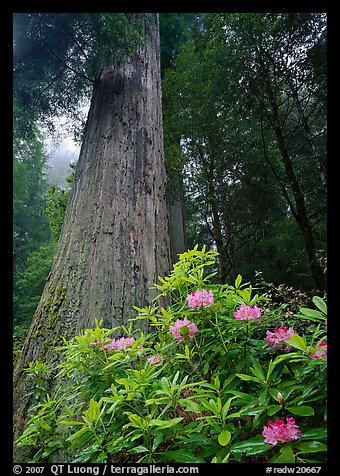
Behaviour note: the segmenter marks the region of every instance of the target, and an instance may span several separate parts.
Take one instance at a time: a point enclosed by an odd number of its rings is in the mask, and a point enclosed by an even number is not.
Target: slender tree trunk
[[[22,369],[37,359],[50,362],[57,360],[55,348],[60,343],[62,337],[70,338],[81,330],[94,325],[95,318],[103,320],[103,326],[111,327],[126,323],[128,319],[136,315],[133,306],[144,306],[150,304],[155,295],[155,290],[150,289],[160,276],[168,274],[170,267],[170,249],[168,217],[165,187],[165,170],[163,158],[163,149],[158,17],[157,13],[131,14],[131,20],[142,19],[146,36],[145,42],[131,58],[127,59],[117,68],[105,68],[95,84],[82,147],[75,175],[72,192],[52,269],[37,309],[14,376],[14,403],[15,423],[21,428],[25,422],[29,401],[23,402],[23,396],[28,387],[28,382]]]
[[[224,225],[225,245],[226,253],[229,263],[229,267],[227,271],[227,275],[232,279],[236,278],[235,271],[235,266],[233,252],[234,254],[234,241],[233,236],[228,202],[226,198],[226,184],[221,183],[219,187],[221,209],[223,225]]]
[[[170,225],[171,258],[172,262],[178,262],[178,254],[185,252],[187,248],[187,241],[185,223],[185,213],[184,194],[183,179],[180,171],[178,175],[169,178],[168,201]]]
[[[303,238],[304,245],[307,256],[312,278],[318,291],[323,291],[325,288],[325,279],[322,268],[318,262],[314,235],[306,209],[304,196],[295,173],[291,159],[287,148],[283,130],[280,119],[277,105],[269,80],[267,80],[267,90],[271,108],[272,125],[276,138],[285,170],[286,176],[294,197],[295,207],[292,211]]]
[[[219,267],[219,271],[218,276],[220,282],[225,283],[227,282],[227,277],[228,271],[227,262],[228,260],[226,247],[224,243],[221,222],[216,202],[214,198],[210,198],[210,204],[212,212],[212,235],[214,239],[216,246],[217,251],[219,254],[218,259]]]

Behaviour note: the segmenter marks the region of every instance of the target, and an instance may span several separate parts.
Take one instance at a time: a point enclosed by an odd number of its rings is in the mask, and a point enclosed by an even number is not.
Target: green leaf
[[[243,380],[248,381],[253,381],[259,383],[265,383],[256,377],[250,376],[246,374],[235,374],[235,375]]]
[[[65,424],[69,426],[83,425],[83,422],[77,421],[65,420],[59,421],[60,424]]]
[[[145,447],[146,446],[140,445],[133,448],[128,451],[129,454],[137,454],[146,452],[150,451]]]
[[[313,300],[313,302],[318,309],[326,315],[327,315],[327,306],[324,300],[318,296],[314,296],[312,300]]]
[[[262,368],[258,360],[259,359],[253,358],[252,359],[253,368],[252,366],[250,369],[257,378],[263,382],[265,382],[265,376]]]
[[[100,404],[94,400],[92,398],[90,401],[90,406],[88,414],[89,421],[92,422],[96,419],[99,414],[100,408]]]
[[[266,382],[269,382],[270,377],[274,369],[277,364],[276,359],[275,359],[273,363],[272,358],[269,362],[266,377]]]
[[[287,446],[283,446],[281,449],[279,454],[271,459],[270,462],[275,463],[295,463],[295,456],[293,451],[291,447]]]
[[[99,463],[103,463],[107,462],[107,458],[108,458],[107,454],[103,451],[96,457],[96,464],[97,462]]]
[[[213,414],[218,415],[219,413],[218,408],[216,402],[212,399],[209,400],[209,403],[207,400],[203,399],[202,399],[201,403],[203,406],[205,408],[213,413]]]
[[[303,442],[296,445],[295,446],[299,451],[299,453],[303,453],[320,452],[327,451],[327,445],[324,444],[318,441],[313,441],[309,442]]]
[[[189,399],[182,399],[178,401],[181,405],[185,405],[186,406],[186,410],[192,412],[197,413],[201,413],[201,408],[199,404]]]
[[[323,439],[327,438],[327,428],[312,428],[302,432],[302,438],[305,439],[312,439],[316,440]]]
[[[279,411],[281,410],[281,405],[271,405],[270,407],[269,405],[267,412],[268,416],[272,416],[273,415]]]
[[[231,402],[236,398],[237,398],[237,396],[233,396],[232,398],[231,396],[223,406],[222,411],[222,419],[225,420],[227,416],[230,406]]]
[[[74,433],[67,438],[67,441],[71,441],[77,438],[78,438],[83,435],[90,431],[87,427],[83,427],[83,428],[79,430],[75,433]]]
[[[169,462],[190,463],[205,463],[205,460],[200,457],[193,454],[193,453],[186,450],[175,450],[171,451],[166,451],[162,456],[161,454],[160,461],[163,462]]]
[[[162,377],[160,383],[161,381],[161,385],[162,389],[167,395],[172,396],[173,391],[172,391],[169,383],[166,377]]]
[[[286,342],[290,345],[295,348],[297,348],[306,352],[307,350],[307,345],[305,339],[297,334],[292,334],[289,339],[286,340]]]
[[[229,431],[225,430],[220,433],[218,437],[218,441],[221,446],[225,446],[228,445],[231,439],[231,434]]]
[[[310,416],[314,415],[314,410],[312,407],[308,406],[304,406],[300,405],[302,406],[288,407],[287,406],[287,411],[295,415],[302,416]]]
[[[238,289],[242,281],[242,276],[239,274],[236,279],[235,282],[235,288]]]
[[[145,429],[145,420],[138,415],[130,413],[128,416],[129,419],[132,423],[132,425],[138,428]]]
[[[307,308],[300,308],[299,310],[301,314],[310,318],[324,318],[324,316],[318,311],[313,309]]]
[[[167,396],[163,397],[150,399],[145,400],[145,405],[151,405],[156,404],[158,405],[163,404],[167,404],[165,403],[169,402],[169,398]]]
[[[153,427],[157,427],[158,429],[162,429],[171,427],[176,425],[181,421],[183,420],[183,417],[178,417],[173,419],[164,421],[163,420],[155,419],[151,420],[150,422],[150,426]]]
[[[115,382],[124,386],[127,391],[131,385],[132,388],[134,388],[138,385],[136,383],[128,379],[122,378],[117,378],[119,379],[115,379]]]
[[[233,445],[230,449],[232,453],[237,454],[254,455],[258,454],[262,454],[272,448],[272,445],[264,443],[264,437],[257,436],[248,440],[239,442]]]

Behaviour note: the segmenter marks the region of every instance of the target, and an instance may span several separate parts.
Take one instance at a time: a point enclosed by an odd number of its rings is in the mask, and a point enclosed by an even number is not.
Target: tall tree
[[[40,135],[36,134],[29,139],[23,141],[18,137],[14,137],[13,158],[13,317],[14,323],[18,325],[24,322],[27,326],[33,313],[31,312],[33,303],[37,300],[31,300],[31,296],[35,295],[35,291],[23,292],[22,284],[30,255],[37,252],[40,247],[51,240],[51,236],[44,210],[48,186],[44,173],[44,168],[46,161],[46,157],[43,151],[43,144]],[[27,306],[28,302],[32,303]]]
[[[314,223],[326,214],[326,177],[325,168],[326,150],[325,146],[326,128],[323,98],[320,94],[320,81],[325,88],[325,75],[319,75],[316,81],[315,66],[311,60],[313,53],[326,42],[326,15],[313,13],[276,13],[274,14],[232,14],[210,15],[210,21],[219,23],[218,32],[219,41],[225,44],[227,37],[229,49],[238,48],[239,61],[243,64],[242,77],[234,78],[242,83],[243,91],[254,104],[252,108],[254,117],[259,121],[265,159],[279,186],[300,231],[311,275],[318,290],[325,290],[325,276],[318,260]],[[311,195],[317,195],[319,203],[316,207],[310,207]],[[269,152],[274,142],[277,154]],[[265,128],[273,135],[271,139],[264,132]],[[249,100],[244,103],[249,107]],[[307,181],[306,176],[313,179]]]
[[[180,134],[176,134],[172,125],[173,115],[168,113],[168,101],[163,97],[164,139],[165,157],[165,161],[168,179],[167,195],[169,211],[170,227],[171,249],[172,260],[177,261],[179,253],[184,252],[187,248],[186,225],[186,215],[184,198],[183,175],[183,164],[181,160],[180,145]],[[162,13],[160,17],[161,57],[161,74],[164,79],[165,72],[173,67],[175,58],[181,45],[192,36],[192,32],[200,18],[198,13]]]
[[[220,277],[224,280],[234,259],[241,266],[240,248],[252,243],[253,250],[261,248],[265,238],[272,238],[267,243],[273,250],[263,255],[264,260],[273,255],[274,234],[283,227],[273,225],[282,220],[296,222],[290,229],[295,231],[296,252],[302,244],[304,254],[300,268],[317,289],[324,289],[324,275],[318,261],[317,250],[325,240],[322,228],[325,220],[326,149],[325,145],[326,131],[324,102],[325,72],[324,46],[326,40],[325,19],[323,14],[218,14],[205,14],[205,28],[195,34],[193,41],[183,48],[176,60],[176,70],[165,76],[164,92],[171,105],[177,102],[172,114],[171,127],[180,129],[182,150],[188,159],[188,192],[220,254]],[[245,252],[243,258],[247,266],[254,260]]]
[[[61,14],[54,15],[50,23],[43,15],[42,20],[48,29],[51,23],[65,30],[65,39],[74,41],[63,59],[65,68],[75,75],[77,67],[84,65],[81,75],[86,77],[85,68],[94,73],[91,103],[79,159],[75,173],[71,195],[51,272],[32,322],[15,375],[14,406],[17,424],[23,423],[29,402],[21,400],[29,385],[23,369],[36,359],[53,362],[55,358],[54,348],[64,337],[68,338],[94,323],[95,318],[102,319],[105,326],[114,326],[126,323],[134,314],[133,305],[146,306],[156,294],[152,287],[158,276],[168,274],[170,265],[170,249],[165,187],[166,178],[163,157],[159,37],[158,17],[157,13],[127,14],[128,26],[138,25],[142,33],[142,41],[131,54],[123,56],[113,66],[100,58],[100,70],[94,68],[97,64],[90,56],[92,46],[98,54],[105,50],[107,43],[102,43],[114,26],[109,15],[107,22],[101,23],[103,32],[96,45],[92,36],[81,35],[82,20],[75,16],[75,22]],[[60,44],[50,31],[47,40],[40,29],[39,45],[57,61],[61,60],[60,53],[56,53],[52,46]],[[72,56],[75,49],[79,50],[84,61],[77,63]],[[80,43],[80,38],[86,38],[88,49]]]

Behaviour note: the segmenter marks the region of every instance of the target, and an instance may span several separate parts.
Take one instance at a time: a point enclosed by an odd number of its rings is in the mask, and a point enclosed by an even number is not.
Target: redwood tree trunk
[[[163,161],[163,148],[158,17],[156,13],[130,15],[142,20],[146,36],[145,42],[132,57],[123,62],[119,67],[104,69],[94,86],[92,100],[70,200],[54,263],[32,323],[14,378],[14,409],[19,420],[26,417],[27,405],[22,407],[22,397],[28,384],[22,371],[32,360],[51,361],[56,358],[54,347],[60,343],[61,335],[69,339],[81,330],[94,325],[95,318],[103,320],[103,326],[111,327],[126,323],[128,319],[136,315],[133,306],[147,306],[155,296],[155,291],[150,289],[160,276],[168,274],[170,267],[170,249],[167,208],[165,192],[165,169]]]

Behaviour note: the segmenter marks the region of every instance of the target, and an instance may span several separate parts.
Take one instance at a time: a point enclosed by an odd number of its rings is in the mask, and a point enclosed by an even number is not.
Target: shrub
[[[207,272],[215,262],[217,253],[196,247],[181,254],[170,275],[159,279],[159,295],[149,308],[136,308],[138,315],[127,327],[103,328],[100,322],[68,341],[59,350],[62,356],[59,372],[62,383],[55,395],[49,395],[31,410],[29,425],[18,441],[18,445],[38,445],[38,450],[32,462],[52,461],[56,452],[69,462],[150,462],[154,463],[175,462],[193,463],[260,462],[301,463],[326,461],[326,402],[327,308],[324,300],[315,295],[313,302],[317,309],[302,308],[298,314],[284,315],[272,306],[266,307],[268,297],[264,294],[258,295],[250,283],[243,283],[240,274],[233,285],[211,284],[212,273]],[[153,330],[146,335],[133,327],[141,319],[148,319]],[[47,419],[46,408],[53,406],[52,422],[38,426]],[[159,298],[165,296],[171,303],[166,309],[158,305]]]

